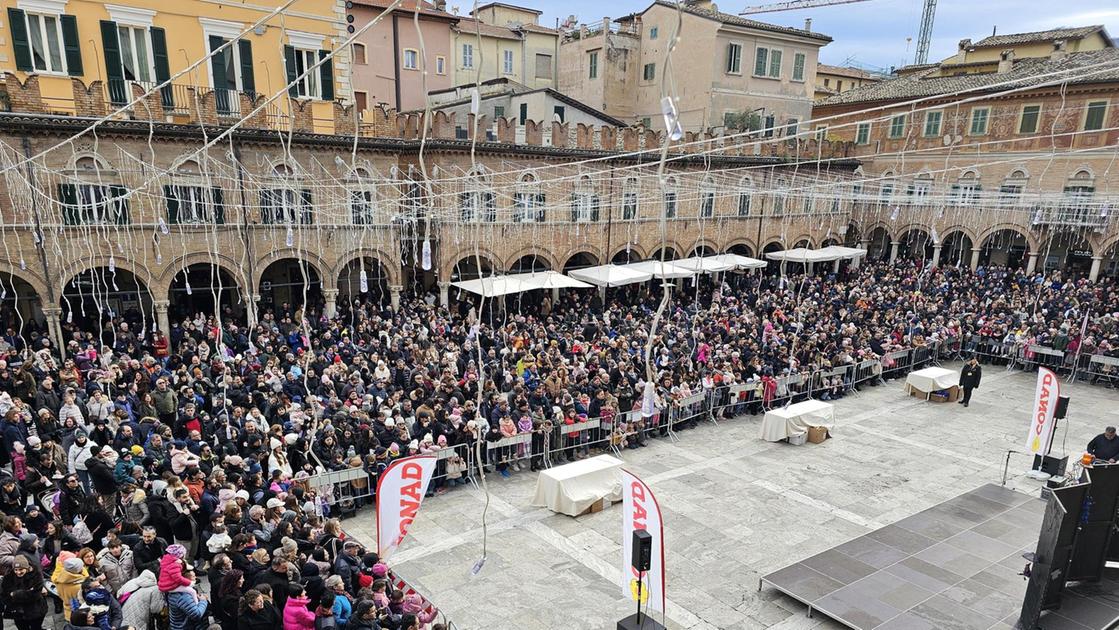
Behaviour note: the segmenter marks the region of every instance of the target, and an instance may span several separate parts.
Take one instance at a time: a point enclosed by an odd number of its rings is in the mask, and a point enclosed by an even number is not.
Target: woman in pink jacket
[[[308,608],[309,598],[305,597],[303,587],[296,583],[290,583],[289,588],[289,596],[283,609],[283,630],[315,630],[315,612]]]

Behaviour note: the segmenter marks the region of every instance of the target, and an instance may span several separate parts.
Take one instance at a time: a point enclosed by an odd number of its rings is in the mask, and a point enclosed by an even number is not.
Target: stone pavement
[[[836,402],[837,425],[829,441],[797,447],[758,439],[760,416],[748,416],[680,433],[681,441],[653,440],[648,448],[624,451],[627,466],[652,488],[664,513],[669,627],[702,630],[711,628],[797,630],[841,628],[833,620],[806,617],[805,606],[768,588],[759,592],[758,577],[985,484],[1000,483],[1007,449],[1023,448],[1037,373],[1008,373],[1000,366],[986,366],[983,381],[970,406],[931,403],[905,395],[899,379]],[[482,555],[484,494],[465,486],[426,500],[406,542],[392,559],[392,567],[433,600],[460,629],[607,629],[634,609],[619,587],[621,569],[621,504],[577,519],[530,506],[537,474],[524,471],[506,479],[491,474],[485,566],[476,577],[470,569]],[[1063,392],[1072,396],[1068,422],[1060,423],[1053,453],[1064,451],[1078,458],[1089,439],[1119,419],[1119,391],[1095,386],[1062,384]],[[1035,494],[1042,485],[1023,476],[1030,463],[1024,455],[1012,455],[1008,487]],[[375,544],[374,515],[368,510],[343,524],[349,532],[369,545]]]

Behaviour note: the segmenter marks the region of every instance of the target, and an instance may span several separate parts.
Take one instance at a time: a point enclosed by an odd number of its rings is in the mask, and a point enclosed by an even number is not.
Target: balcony
[[[157,84],[132,81],[94,81],[87,85],[77,78],[30,74],[22,83],[13,73],[3,73],[3,80],[0,84],[0,110],[17,113],[99,118],[112,114],[112,119],[191,125],[227,126],[240,121],[243,128],[322,133],[344,133],[345,122],[339,123],[338,111],[347,111],[341,104],[321,101],[277,99],[270,101],[264,94],[175,83],[148,93]],[[352,121],[348,129],[352,133]]]
[[[1110,221],[1110,204],[1103,201],[1077,201],[1042,205],[1035,206],[1032,222],[1034,225],[1058,228],[1086,228],[1101,231],[1107,227]]]

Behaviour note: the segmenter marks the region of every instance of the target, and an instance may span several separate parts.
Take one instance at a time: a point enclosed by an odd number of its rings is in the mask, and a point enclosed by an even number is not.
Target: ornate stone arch
[[[1023,236],[1029,246],[1029,252],[1041,252],[1041,243],[1031,231],[1019,224],[1003,222],[989,226],[982,231],[978,236],[978,240],[973,240],[974,247],[982,248],[988,238],[995,233],[1005,230],[1016,232]]]
[[[126,271],[132,274],[137,281],[142,282],[149,292],[153,300],[163,300],[167,299],[166,293],[158,294],[154,291],[158,285],[157,278],[148,267],[140,266],[134,261],[124,258],[118,259],[114,256],[97,254],[89,258],[83,258],[63,267],[58,271],[61,282],[59,289],[59,296],[64,290],[66,285],[77,276],[86,271],[103,267],[108,269],[110,258],[112,258],[115,269]]]
[[[248,278],[244,275],[244,264],[224,254],[213,252],[194,252],[176,258],[165,264],[163,273],[149,287],[154,296],[162,296],[154,299],[168,299],[171,285],[178,274],[189,267],[196,264],[209,264],[228,274],[238,285],[238,289],[245,295],[249,294]]]
[[[978,247],[977,240],[977,234],[974,229],[964,225],[953,225],[947,227],[942,230],[938,229],[939,240],[943,243],[946,237],[957,232],[961,233],[969,238],[974,247]]]
[[[562,264],[555,269],[561,271],[574,256],[584,253],[589,254],[594,258],[597,264],[604,264],[603,255],[601,249],[589,244],[585,243],[577,247],[573,247],[565,253],[562,259]]]
[[[380,267],[385,273],[390,286],[399,286],[403,283],[399,264],[392,264],[393,257],[381,249],[368,247],[361,247],[345,253],[329,271],[332,278],[330,288],[337,288],[338,279],[345,268],[354,261],[364,258],[371,258],[377,261]]]
[[[746,237],[733,239],[726,243],[720,251],[724,253],[729,252],[730,249],[738,245],[745,245],[756,255],[758,251],[757,246],[753,239]]]
[[[313,252],[298,248],[282,248],[270,252],[257,260],[254,266],[254,277],[250,288],[255,296],[262,280],[264,271],[274,262],[288,258],[302,261],[313,267],[318,275],[323,290],[336,289],[337,279],[328,273],[331,268],[321,256]]]
[[[24,270],[7,262],[0,262],[0,273],[9,275],[12,277],[23,281],[30,285],[39,298],[40,302],[43,306],[53,306],[47,303],[48,289],[48,285],[44,278],[39,274],[28,269]]]
[[[441,254],[440,257],[442,264],[439,269],[439,279],[442,281],[450,281],[456,265],[463,259],[474,259],[475,253],[479,256],[487,261],[495,271],[502,269],[502,259],[493,250],[479,245],[476,249],[472,246],[455,251],[447,254]]]
[[[545,261],[551,270],[561,270],[562,266],[558,262],[554,253],[547,249],[534,244],[521,249],[507,257],[503,267],[506,269],[511,269],[515,263],[525,256],[534,256]]]

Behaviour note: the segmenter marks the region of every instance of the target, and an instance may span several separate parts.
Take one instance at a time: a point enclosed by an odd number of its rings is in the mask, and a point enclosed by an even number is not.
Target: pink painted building
[[[423,71],[426,63],[428,92],[454,86],[451,26],[459,21],[456,16],[447,12],[444,1],[405,0],[394,12],[366,31],[354,42],[352,73],[353,97],[360,111],[382,103],[399,111],[424,108]],[[352,25],[358,29],[379,15],[392,3],[388,0],[355,0],[348,13],[354,17]],[[423,41],[422,50],[414,19],[417,8],[419,12],[419,26]]]

